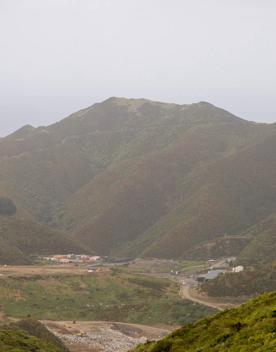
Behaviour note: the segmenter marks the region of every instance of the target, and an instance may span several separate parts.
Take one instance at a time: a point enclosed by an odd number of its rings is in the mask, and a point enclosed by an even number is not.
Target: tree
[[[5,215],[10,216],[16,214],[17,209],[16,206],[11,199],[6,198],[2,197],[0,197],[0,215]]]

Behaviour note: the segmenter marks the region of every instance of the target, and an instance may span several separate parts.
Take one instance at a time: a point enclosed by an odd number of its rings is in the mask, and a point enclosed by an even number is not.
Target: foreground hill
[[[64,346],[62,342],[51,333],[40,323],[36,321],[30,320],[26,320],[0,328],[0,348],[1,352],[28,352],[32,351],[37,352],[69,352],[69,350]]]
[[[121,257],[138,256],[177,258],[201,257],[202,259],[229,254],[237,255],[251,242],[252,236],[243,236],[244,232],[262,222],[276,212],[276,126],[252,123],[241,119],[224,110],[204,102],[188,105],[167,104],[140,99],[111,98],[105,101],[78,112],[51,126],[35,128],[27,126],[0,141],[0,190],[17,202],[19,212],[29,216],[36,221],[71,232],[79,243],[99,254]]]
[[[197,351],[206,352],[221,352],[225,351],[230,352],[251,351],[262,352],[274,352],[276,344],[276,292],[265,294],[237,308],[222,312],[210,318],[201,320],[197,323],[187,325],[160,341],[156,343],[148,343],[137,348],[135,352],[166,352],[164,351],[191,352]]]

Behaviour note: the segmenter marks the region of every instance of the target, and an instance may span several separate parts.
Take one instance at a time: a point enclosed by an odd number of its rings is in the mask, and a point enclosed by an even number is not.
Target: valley
[[[146,325],[167,326],[181,325],[185,322],[193,321],[212,312],[212,310],[179,298],[179,284],[167,278],[171,275],[163,276],[157,273],[150,276],[146,273],[134,273],[131,268],[123,266],[114,268],[109,271],[91,272],[87,267],[66,265],[56,266],[3,267],[0,271],[0,295],[2,310],[6,315],[18,318],[23,318],[27,316],[41,320],[93,320],[118,321],[130,323],[141,323]]]
[[[0,352],[276,352],[276,75],[276,1],[162,0],[0,0],[0,337]]]
[[[11,266],[5,265],[0,267],[0,283],[1,319],[2,323],[16,321],[27,318],[40,320],[47,329],[62,341],[71,352],[122,352],[126,352],[148,341],[157,341],[163,338],[176,328],[221,311],[238,306],[249,299],[249,296],[235,297],[211,297],[198,290],[198,283],[196,279],[202,272],[206,272],[211,268],[226,265],[231,258],[222,258],[216,261],[187,261],[156,259],[136,259],[126,264],[122,263],[115,266],[108,261],[104,265],[108,270],[91,271],[91,264],[78,264],[70,263],[50,264],[46,261],[41,264],[22,266]],[[60,255],[52,258],[62,258],[67,256]],[[71,254],[69,258],[76,258]],[[105,263],[98,259],[100,264]]]
[[[138,259],[126,265],[118,265],[107,271],[91,272],[88,265],[78,264],[47,264],[23,266],[0,266],[0,290],[1,308],[3,312],[2,321],[17,321],[26,317],[38,319],[73,352],[101,351],[112,352],[118,352],[127,351],[148,340],[159,340],[177,327],[214,313],[216,311],[230,307],[242,301],[213,300],[202,296],[193,289],[198,285],[193,277],[197,272],[208,269],[210,263],[202,261],[183,261],[152,259]]]
[[[124,352],[150,340],[160,340],[174,329],[192,324],[218,312],[222,314],[259,294],[276,289],[275,265],[276,193],[276,159],[274,151],[276,144],[276,126],[249,122],[211,104],[203,102],[188,105],[168,104],[142,99],[111,98],[80,111],[52,125],[38,128],[24,128],[0,140],[0,316],[5,336],[5,324],[24,324],[28,333],[42,329],[48,327],[51,345],[55,336],[63,342],[62,351],[81,352],[91,351]],[[33,344],[40,344],[37,340],[28,337]]]

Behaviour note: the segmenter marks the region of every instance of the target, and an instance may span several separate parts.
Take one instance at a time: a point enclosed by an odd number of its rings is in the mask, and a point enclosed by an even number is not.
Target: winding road
[[[196,282],[191,279],[181,280],[181,281],[179,280],[180,285],[180,289],[179,294],[182,299],[186,299],[199,304],[204,305],[208,307],[222,311],[229,308],[232,308],[238,305],[238,304],[223,301],[219,301],[215,298],[201,295],[200,294],[196,292],[195,288],[196,286]]]

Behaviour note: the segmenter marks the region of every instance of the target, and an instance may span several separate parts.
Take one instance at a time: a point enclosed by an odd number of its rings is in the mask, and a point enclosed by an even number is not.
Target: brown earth
[[[11,277],[19,277],[24,276],[29,277],[38,275],[47,276],[65,274],[72,275],[78,275],[88,273],[88,271],[86,267],[71,265],[48,265],[42,266],[44,265],[24,266],[0,266],[0,278]]]

